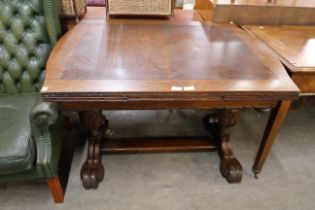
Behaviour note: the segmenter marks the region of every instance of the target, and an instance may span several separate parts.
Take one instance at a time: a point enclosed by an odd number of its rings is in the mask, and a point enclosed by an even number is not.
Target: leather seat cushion
[[[11,173],[20,172],[31,169],[34,163],[35,157],[35,145],[31,133],[31,127],[29,117],[31,111],[37,102],[39,98],[39,93],[30,93],[28,94],[5,95],[0,95],[0,117],[1,121],[0,126],[0,174],[7,174]]]

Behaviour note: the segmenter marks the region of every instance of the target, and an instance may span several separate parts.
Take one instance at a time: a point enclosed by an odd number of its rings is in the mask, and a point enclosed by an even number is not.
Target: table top
[[[244,26],[245,29],[261,40],[274,50],[279,56],[282,62],[287,66],[290,71],[295,72],[315,72],[315,26],[252,26]]]
[[[72,30],[62,37],[50,56],[47,67],[46,79],[41,93],[44,98],[52,98],[56,101],[68,98],[80,98],[93,99],[110,97],[119,95],[128,98],[140,98],[152,93],[156,96],[177,98],[186,97],[212,97],[220,100],[239,99],[264,99],[274,100],[295,98],[299,91],[287,74],[274,53],[266,46],[242,30],[232,25],[219,25],[196,22],[179,22],[143,20],[115,20],[107,21],[94,19],[96,20],[83,20]]]

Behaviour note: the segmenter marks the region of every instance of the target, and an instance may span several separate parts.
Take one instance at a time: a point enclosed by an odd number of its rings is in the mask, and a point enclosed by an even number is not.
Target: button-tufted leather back
[[[60,26],[57,11],[57,0],[0,0],[0,94],[13,94],[39,91],[43,83],[45,76],[45,68],[48,57],[60,33]]]

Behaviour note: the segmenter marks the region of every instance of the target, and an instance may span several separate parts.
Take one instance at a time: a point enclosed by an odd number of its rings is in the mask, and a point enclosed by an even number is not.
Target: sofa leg
[[[55,202],[56,203],[63,203],[64,199],[64,193],[58,176],[53,177],[55,178],[48,179],[48,185],[49,187]]]

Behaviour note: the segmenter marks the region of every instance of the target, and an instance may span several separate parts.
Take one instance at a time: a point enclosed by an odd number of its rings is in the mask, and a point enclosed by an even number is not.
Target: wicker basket
[[[174,2],[173,0],[106,0],[106,4],[107,16],[108,17],[112,15],[147,15],[152,16],[150,15],[159,16],[170,16],[173,14]]]
[[[76,19],[78,20],[79,18],[79,14],[84,8],[86,11],[87,7],[86,0],[59,0],[59,7],[60,15],[63,16],[70,16],[78,18]]]

